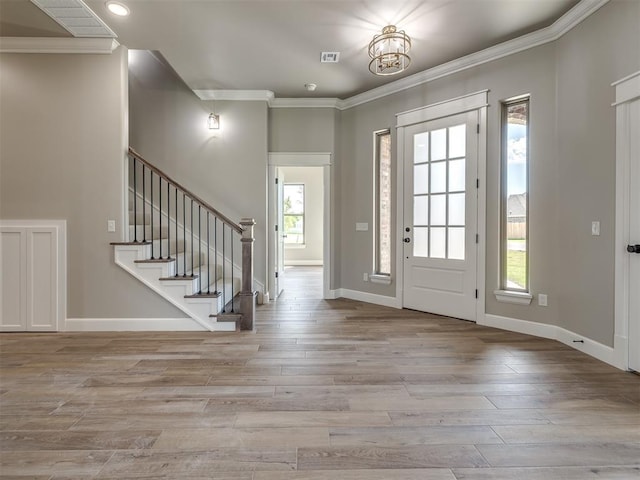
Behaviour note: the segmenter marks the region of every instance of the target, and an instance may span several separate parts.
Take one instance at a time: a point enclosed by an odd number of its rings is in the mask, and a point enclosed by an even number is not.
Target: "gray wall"
[[[629,0],[613,0],[557,42],[557,177],[558,191],[556,245],[560,268],[556,269],[556,297],[559,304],[559,325],[605,344],[613,346],[614,285],[615,152],[615,109],[611,105],[615,100],[615,93],[610,84],[640,69],[640,2]],[[601,237],[589,236],[592,220],[601,221]]]
[[[342,194],[340,188],[341,183],[342,161],[341,153],[338,149],[342,135],[341,112],[332,108],[272,108],[269,112],[269,152],[314,152],[331,153],[331,182],[332,188],[330,202],[331,255],[330,264],[330,289],[340,288],[341,284],[341,212],[341,202]]]
[[[183,314],[113,263],[113,248],[108,243],[123,239],[122,223],[125,155],[127,143],[127,85],[126,81],[127,49],[120,48],[111,55],[66,55],[0,54],[0,214],[1,219],[63,219],[67,221],[67,317],[72,318],[130,318],[183,317]],[[116,219],[118,232],[106,233],[107,219]]]
[[[558,41],[495,61],[344,111],[342,115],[339,156],[345,159],[341,178],[341,255],[351,261],[342,264],[341,287],[392,296],[396,288],[362,282],[362,272],[370,271],[373,243],[370,233],[355,231],[354,222],[372,222],[372,131],[395,125],[396,113],[489,88],[487,174],[486,311],[491,314],[561,326],[606,345],[613,346],[613,304],[615,129],[612,82],[640,69],[640,2],[612,1]],[[529,307],[497,303],[492,292],[498,287],[499,267],[499,206],[500,151],[499,138],[500,101],[521,94],[531,94],[530,222],[531,288],[533,294],[549,294],[549,307],[539,307],[535,299]],[[592,219],[601,221],[602,236],[593,238],[589,232]]]
[[[237,222],[244,216],[256,219],[255,239],[255,278],[266,285],[266,241],[267,207],[266,203],[267,169],[267,104],[263,101],[201,101],[160,58],[147,51],[132,51],[129,72],[130,122],[130,145],[146,159],[231,219]],[[208,130],[207,117],[212,111],[220,115],[221,130]]]
[[[336,111],[332,108],[272,108],[269,112],[269,152],[326,152],[333,153],[335,149],[335,131]]]

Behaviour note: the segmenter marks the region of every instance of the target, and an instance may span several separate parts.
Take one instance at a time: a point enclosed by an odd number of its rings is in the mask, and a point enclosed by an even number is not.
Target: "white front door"
[[[479,111],[472,111],[406,127],[404,135],[404,197],[403,252],[404,276],[403,307],[476,321],[477,220],[478,138]]]
[[[636,100],[629,105],[630,147],[629,192],[630,196],[629,215],[629,236],[627,248],[629,263],[629,368],[640,373],[640,138],[637,134],[640,128],[640,100]]]

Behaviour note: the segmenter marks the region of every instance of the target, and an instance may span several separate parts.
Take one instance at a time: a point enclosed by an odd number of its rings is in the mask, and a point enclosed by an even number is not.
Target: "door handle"
[[[640,254],[640,244],[636,244],[634,245],[628,245],[627,248],[627,252],[632,253]]]
[[[406,237],[402,240],[406,243],[410,243],[411,239],[408,237]]]

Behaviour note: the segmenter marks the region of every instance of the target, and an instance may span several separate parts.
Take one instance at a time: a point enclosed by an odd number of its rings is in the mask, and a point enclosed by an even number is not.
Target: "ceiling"
[[[407,76],[442,64],[548,26],[577,4],[579,0],[246,0],[121,0],[131,9],[130,17],[116,17],[108,12],[104,0],[85,0],[86,4],[116,33],[118,42],[132,49],[147,49],[159,52],[192,90],[271,90],[278,97],[328,97],[344,99]],[[391,77],[378,77],[368,71],[367,43],[387,24],[395,24],[412,38],[411,65],[407,71]],[[68,32],[28,0],[0,0],[0,36],[71,36]],[[322,51],[340,52],[340,63],[319,63]],[[318,84],[314,93],[304,89],[306,83]]]

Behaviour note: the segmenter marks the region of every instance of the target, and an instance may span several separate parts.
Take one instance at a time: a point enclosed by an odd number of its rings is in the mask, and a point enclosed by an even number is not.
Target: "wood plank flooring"
[[[355,480],[640,480],[640,377],[617,370],[557,342],[477,326],[471,323],[412,311],[391,309],[348,300],[322,301],[319,268],[287,269],[284,295],[276,302],[259,307],[256,333],[80,333],[0,335],[0,479],[76,480],[87,479]]]

